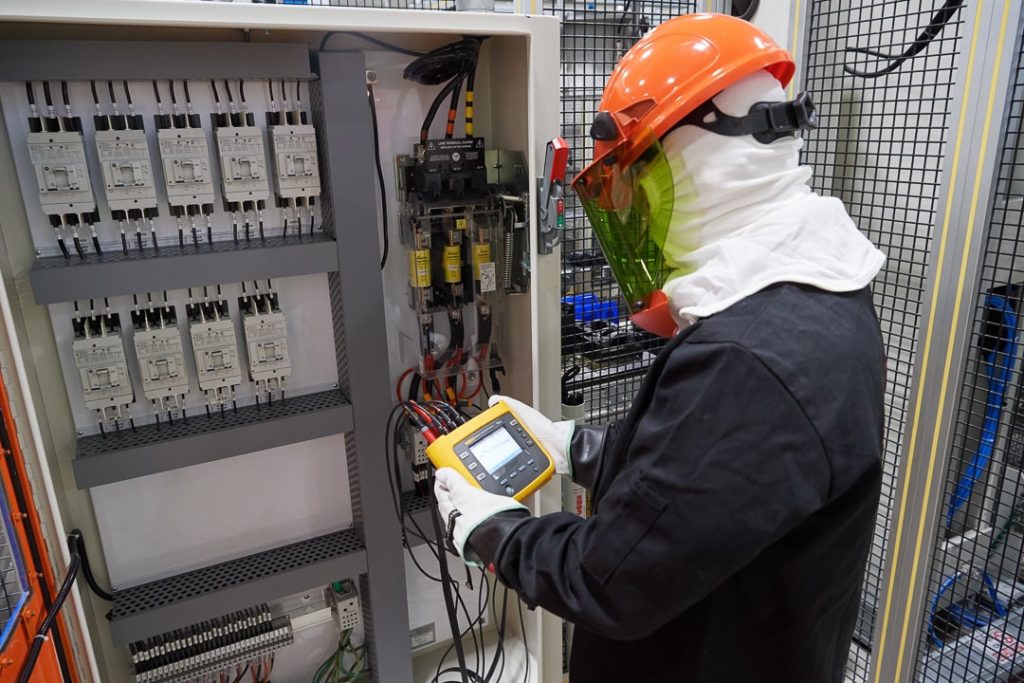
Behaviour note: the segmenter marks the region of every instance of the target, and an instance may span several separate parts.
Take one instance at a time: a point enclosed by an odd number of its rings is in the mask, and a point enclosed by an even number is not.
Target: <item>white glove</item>
[[[534,408],[515,399],[499,395],[492,395],[489,400],[489,406],[493,407],[498,401],[505,401],[512,410],[525,424],[527,428],[550,455],[554,461],[556,474],[572,475],[571,461],[569,457],[570,444],[575,424],[573,420],[553,422]]]
[[[471,484],[452,468],[442,468],[436,471],[434,490],[441,519],[442,533],[449,535],[456,550],[465,561],[472,566],[481,567],[479,562],[466,556],[465,544],[472,533],[478,526],[498,513],[511,510],[528,510],[525,506],[512,498],[493,494]]]

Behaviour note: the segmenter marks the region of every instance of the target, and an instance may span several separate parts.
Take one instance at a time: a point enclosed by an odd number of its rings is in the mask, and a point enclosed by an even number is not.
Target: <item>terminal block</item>
[[[127,366],[125,349],[121,334],[121,326],[119,314],[108,311],[99,314],[91,310],[88,316],[79,316],[76,302],[76,314],[72,322],[74,337],[72,344],[74,359],[80,378],[85,406],[97,413],[100,430],[105,435],[107,426],[112,426],[118,431],[123,420],[134,429],[134,422],[130,412],[130,407],[135,398]]]
[[[230,317],[228,302],[220,298],[218,293],[218,299],[210,301],[206,296],[202,302],[193,303],[191,297],[186,309],[190,325],[190,333],[195,359],[200,389],[205,393],[207,414],[213,408],[223,411],[229,401],[235,410],[237,406],[236,390],[242,380],[237,342],[234,324]]]
[[[257,400],[264,396],[269,403],[277,396],[283,399],[286,379],[291,374],[291,365],[288,347],[286,319],[279,306],[278,295],[270,290],[269,281],[266,290],[261,291],[256,284],[254,290],[247,292],[243,284],[243,296],[239,299],[239,303],[249,362],[250,379],[256,384]]]
[[[151,401],[159,424],[161,414],[165,414],[172,423],[175,415],[186,416],[185,396],[191,390],[185,367],[183,341],[178,327],[175,307],[164,301],[163,305],[154,307],[151,300],[147,309],[136,308],[131,314],[134,328],[134,344],[140,368],[144,395]]]

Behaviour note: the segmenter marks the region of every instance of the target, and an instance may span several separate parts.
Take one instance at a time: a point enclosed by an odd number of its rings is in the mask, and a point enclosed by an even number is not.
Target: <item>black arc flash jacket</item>
[[[586,520],[564,512],[532,518],[505,512],[480,525],[469,538],[469,547],[530,605],[542,607],[576,624],[570,669],[572,683],[654,683],[766,681],[784,683],[841,682],[859,604],[860,587],[880,492],[884,375],[883,344],[869,289],[839,295],[795,284],[772,286],[680,332],[655,359],[625,420],[610,428],[576,428],[571,449],[575,478],[592,490],[595,514]]]

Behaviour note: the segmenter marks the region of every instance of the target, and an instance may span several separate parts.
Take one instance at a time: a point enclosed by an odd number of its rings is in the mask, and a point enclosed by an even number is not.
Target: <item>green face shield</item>
[[[672,170],[660,144],[651,131],[647,130],[641,135],[625,141],[586,168],[574,181],[573,185],[631,313],[638,313],[650,305],[652,296],[661,289],[672,269],[665,261],[663,249],[672,216],[675,191]]]

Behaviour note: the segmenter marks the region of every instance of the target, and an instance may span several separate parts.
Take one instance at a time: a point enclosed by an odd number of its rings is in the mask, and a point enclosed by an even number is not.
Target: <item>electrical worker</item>
[[[505,398],[556,460],[555,468],[591,490],[594,513],[587,520],[565,512],[533,518],[522,504],[475,488],[451,469],[438,470],[434,489],[453,544],[467,561],[488,566],[531,607],[540,606],[576,624],[570,667],[573,683],[770,681],[802,683],[842,681],[880,492],[884,372],[884,348],[868,285],[885,259],[858,230],[838,199],[818,197],[808,186],[811,170],[798,164],[801,129],[814,127],[814,110],[806,94],[787,102],[784,90],[796,69],[790,55],[758,28],[725,15],[692,15],[670,20],[647,34],[623,57],[611,75],[591,131],[596,158],[573,183],[637,326],[672,338],[653,362],[625,419],[606,428],[551,421],[530,407]]]

